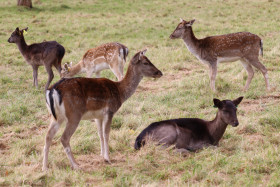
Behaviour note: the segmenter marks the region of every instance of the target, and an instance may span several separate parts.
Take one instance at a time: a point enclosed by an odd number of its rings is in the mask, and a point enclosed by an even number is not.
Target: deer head
[[[219,116],[224,123],[232,125],[234,127],[238,126],[239,124],[236,113],[237,111],[237,107],[241,101],[242,101],[243,97],[240,97],[232,101],[230,100],[226,100],[220,101],[220,100],[215,98],[213,99],[214,105],[216,108],[217,106],[219,110],[218,113],[220,114]]]
[[[23,36],[26,31],[27,33],[28,27],[24,29],[20,30],[19,29],[18,27],[17,27],[14,32],[13,32],[8,40],[9,43],[16,43],[20,41],[25,37]]]
[[[136,71],[144,77],[149,77],[158,78],[162,76],[163,75],[161,71],[156,68],[145,55],[147,49],[144,50],[139,52],[135,54],[131,61],[131,63]]]
[[[61,78],[62,78],[66,77],[69,73],[72,66],[72,62],[66,62],[63,66],[61,72]]]
[[[180,22],[176,28],[170,36],[170,39],[175,39],[182,38],[184,34],[187,30],[191,29],[192,25],[195,21],[195,19],[192,20],[187,22],[188,21],[186,21],[181,18],[180,17]]]

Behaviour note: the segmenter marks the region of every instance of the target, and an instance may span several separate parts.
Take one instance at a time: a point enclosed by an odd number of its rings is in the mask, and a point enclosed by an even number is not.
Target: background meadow
[[[279,155],[280,139],[279,81],[280,41],[280,16],[279,12],[280,0],[208,0],[185,1],[173,0],[149,0],[145,1],[127,0],[33,0],[33,9],[16,6],[16,1],[0,0],[0,163],[0,186],[34,185],[63,186],[67,185],[78,186],[88,185],[93,186],[138,186],[142,185],[153,186],[167,185],[172,186],[194,185],[205,186],[214,185],[227,186],[231,185],[238,186],[280,186],[280,159]],[[148,48],[146,55],[164,74],[160,79],[143,79],[136,92],[120,109],[113,119],[109,145],[112,164],[106,164],[100,156],[99,140],[94,122],[83,121],[71,139],[71,144],[74,155],[83,170],[73,171],[60,142],[60,137],[65,126],[62,127],[56,136],[50,149],[48,173],[41,172],[42,151],[49,122],[49,116],[45,105],[44,86],[47,80],[47,74],[42,66],[39,70],[39,89],[32,87],[32,69],[24,60],[15,44],[9,44],[7,40],[16,27],[24,28],[29,27],[28,33],[25,37],[27,44],[49,40],[55,40],[62,44],[66,50],[63,62],[72,61],[75,65],[87,50],[103,43],[117,41],[126,45],[130,51],[128,59],[141,49]],[[197,117],[212,120],[217,110],[213,106],[212,98],[216,97],[222,99],[234,99],[242,95],[246,97],[238,108],[239,127],[234,128],[229,126],[218,147],[205,149],[185,156],[173,153],[172,149],[164,150],[152,145],[135,152],[133,148],[135,138],[146,126],[155,121],[181,117]],[[242,91],[247,75],[240,62],[219,64],[216,83],[217,93],[212,93],[209,86],[208,69],[193,56],[184,45],[182,40],[170,40],[169,37],[179,22],[180,17],[188,20],[196,18],[193,29],[197,38],[242,31],[249,31],[260,36],[264,43],[264,56],[261,60],[268,69],[272,90],[266,93],[264,79],[261,73],[257,70],[247,93]],[[107,78],[116,80],[115,76],[107,69],[101,75]],[[53,83],[60,79],[56,71]]]

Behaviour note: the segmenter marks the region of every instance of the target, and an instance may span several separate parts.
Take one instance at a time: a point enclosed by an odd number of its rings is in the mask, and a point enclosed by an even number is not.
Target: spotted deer
[[[107,162],[110,162],[109,157],[109,149],[108,145],[110,128],[113,116],[121,106],[135,91],[143,77],[151,77],[158,78],[162,76],[162,74],[150,61],[145,55],[146,50],[136,53],[129,63],[127,72],[124,78],[120,82],[115,82],[105,78],[101,78],[97,79],[93,78],[65,78],[56,83],[46,91],[46,102],[48,110],[52,114],[49,128],[46,136],[44,149],[43,152],[43,170],[47,169],[48,152],[53,138],[62,123],[66,120],[66,126],[61,138],[61,141],[73,169],[78,169],[79,167],[73,156],[70,146],[70,139],[81,120],[90,120],[95,119],[97,125],[101,148],[101,154]]]
[[[77,74],[85,72],[87,77],[92,77],[92,74],[95,73],[97,78],[100,77],[100,72],[105,69],[109,69],[109,67],[119,81],[123,78],[123,70],[127,55],[128,55],[128,48],[122,44],[115,42],[113,43],[107,43],[91,49],[87,51],[84,55],[82,60],[77,64],[72,67],[72,63],[67,63],[65,64],[61,74],[62,79],[63,77],[67,78],[72,77]]]
[[[64,58],[65,51],[64,47],[60,44],[55,41],[48,41],[40,43],[36,43],[29,45],[26,44],[24,37],[24,33],[27,32],[28,28],[27,28],[20,30],[17,27],[13,33],[12,33],[10,38],[8,40],[9,43],[16,43],[22,55],[26,61],[26,62],[32,66],[33,70],[33,86],[37,86],[35,87],[38,88],[38,70],[39,66],[44,66],[48,74],[48,80],[45,86],[46,91],[50,84],[54,77],[54,75],[52,69],[52,65],[56,68],[59,73],[61,72],[61,63],[63,56]]]
[[[135,144],[135,149],[139,149],[149,140],[155,141],[164,146],[168,146],[175,145],[176,150],[180,152],[195,151],[211,145],[217,146],[219,142],[223,135],[228,125],[229,124],[235,127],[239,125],[236,113],[237,111],[237,107],[244,97],[240,97],[232,101],[230,100],[225,100],[221,101],[218,99],[213,99],[214,104],[218,109],[215,119],[211,121],[206,121],[201,119],[195,118],[183,118],[167,120],[153,123],[143,130],[136,139]]]
[[[217,73],[217,67],[220,62],[231,62],[239,60],[241,61],[248,74],[248,76],[244,90],[247,91],[254,75],[254,71],[252,67],[253,66],[261,71],[264,77],[266,84],[267,91],[270,89],[267,70],[263,64],[259,60],[259,54],[263,55],[263,46],[262,41],[260,37],[254,34],[247,32],[241,32],[215,36],[211,36],[201,39],[197,39],[193,33],[192,26],[195,21],[196,20],[186,21],[181,18],[180,22],[174,31],[170,36],[170,39],[175,39],[182,38],[189,51],[197,58],[203,63],[207,65],[210,70],[209,74],[210,80],[210,86],[213,91],[215,91],[215,81]]]

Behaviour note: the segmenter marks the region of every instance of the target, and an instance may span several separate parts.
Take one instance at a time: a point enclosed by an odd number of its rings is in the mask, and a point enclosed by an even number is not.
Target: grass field
[[[59,186],[112,186],[184,186],[188,185],[207,186],[280,186],[280,180],[280,132],[280,97],[279,93],[280,27],[279,0],[214,0],[208,1],[150,0],[146,1],[124,0],[52,0],[33,0],[33,10],[16,6],[16,1],[0,0],[0,85],[0,186],[36,185]],[[165,75],[159,79],[143,79],[136,92],[120,109],[113,119],[109,145],[112,164],[106,164],[100,156],[99,140],[96,126],[91,122],[83,121],[71,139],[71,144],[74,155],[83,171],[72,171],[60,140],[64,125],[59,131],[50,149],[48,172],[41,172],[42,151],[49,121],[49,116],[45,105],[44,86],[47,80],[47,74],[42,66],[39,70],[39,90],[32,87],[32,69],[24,60],[15,44],[9,44],[7,40],[16,27],[24,28],[28,26],[29,31],[25,38],[28,44],[50,40],[55,40],[62,44],[67,51],[62,62],[71,61],[75,64],[81,59],[86,50],[106,42],[117,41],[126,45],[130,49],[129,59],[139,50],[148,48],[147,56]],[[229,126],[218,147],[206,149],[184,156],[174,153],[172,149],[164,150],[152,145],[145,147],[138,152],[133,149],[134,139],[146,126],[155,121],[181,117],[197,117],[210,120],[214,117],[217,109],[213,108],[212,98],[234,99],[242,95],[246,97],[238,108],[239,127],[234,128]],[[243,31],[249,31],[260,36],[264,43],[264,56],[261,60],[268,69],[272,90],[266,93],[264,79],[260,72],[256,72],[248,92],[242,91],[247,75],[240,62],[219,64],[216,83],[217,93],[212,93],[209,85],[208,68],[201,64],[185,47],[182,40],[170,40],[169,37],[179,22],[180,17],[188,20],[194,18],[198,20],[192,25],[197,38],[214,35]],[[108,70],[102,72],[102,76],[115,80],[115,76]],[[53,83],[60,79],[56,71]]]

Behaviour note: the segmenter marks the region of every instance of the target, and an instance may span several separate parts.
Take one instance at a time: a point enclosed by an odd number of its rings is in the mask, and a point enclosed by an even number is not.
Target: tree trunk
[[[32,8],[32,0],[17,0],[17,5],[20,6],[26,6],[30,8]]]

